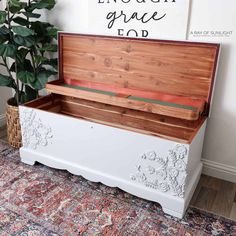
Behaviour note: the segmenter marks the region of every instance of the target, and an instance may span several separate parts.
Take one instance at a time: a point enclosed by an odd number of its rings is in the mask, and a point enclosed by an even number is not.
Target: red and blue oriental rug
[[[190,207],[182,220],[164,214],[158,204],[143,200],[126,193],[116,188],[107,187],[102,184],[89,182],[81,177],[73,175],[65,171],[55,170],[39,164],[31,167],[20,162],[19,154],[18,150],[12,148],[0,141],[0,236],[18,235],[23,236],[52,236],[63,235],[67,236],[84,235],[133,236],[160,236],[164,235],[169,236],[207,236],[211,235],[218,236],[236,236],[236,222]]]

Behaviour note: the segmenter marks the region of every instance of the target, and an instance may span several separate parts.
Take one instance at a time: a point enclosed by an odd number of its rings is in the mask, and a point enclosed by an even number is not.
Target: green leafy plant
[[[57,52],[57,46],[55,42],[57,35],[57,28],[46,22],[40,21],[41,13],[42,10],[51,10],[55,5],[55,0],[30,0],[26,1],[16,0],[7,0],[6,5],[6,9],[0,12],[0,56],[2,59],[0,66],[5,67],[5,73],[0,75],[0,86],[5,86],[13,88],[15,92],[14,101],[13,105],[17,106],[38,97],[39,90],[43,89],[50,76],[57,74],[57,58],[52,57],[53,53]]]

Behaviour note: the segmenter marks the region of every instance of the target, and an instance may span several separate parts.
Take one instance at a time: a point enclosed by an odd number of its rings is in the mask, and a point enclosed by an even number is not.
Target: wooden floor
[[[193,197],[190,204],[195,207],[210,212],[232,219],[236,221],[236,183],[233,183],[215,178],[204,175],[202,175]],[[5,141],[7,140],[6,131],[6,127],[0,127],[0,139]]]
[[[6,126],[2,126],[4,127],[0,127],[0,140],[2,140],[7,141],[7,137]]]
[[[190,204],[191,205],[204,210],[232,219],[236,221],[236,183],[234,183],[215,178],[206,175],[202,175],[193,197]]]

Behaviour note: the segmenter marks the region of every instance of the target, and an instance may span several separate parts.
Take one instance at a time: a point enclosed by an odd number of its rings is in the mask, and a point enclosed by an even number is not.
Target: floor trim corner
[[[202,173],[210,176],[222,179],[228,181],[236,183],[236,167],[231,166],[216,162],[204,159],[202,159],[203,165],[203,169]]]

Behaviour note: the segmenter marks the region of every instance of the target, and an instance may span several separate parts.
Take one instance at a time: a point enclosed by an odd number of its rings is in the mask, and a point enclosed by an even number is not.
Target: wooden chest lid
[[[157,40],[125,38],[101,36],[59,33],[59,81],[51,83],[47,85],[48,90],[52,92],[107,103],[106,96],[109,104],[127,107],[165,115],[165,108],[167,103],[167,115],[185,119],[197,119],[200,113],[208,114],[211,101],[213,87],[219,50],[219,44]],[[192,106],[197,113],[192,113]],[[188,113],[181,115],[185,109]],[[174,112],[170,111],[172,107],[174,107]],[[129,101],[124,99],[129,97]],[[169,106],[172,102],[174,106]]]

